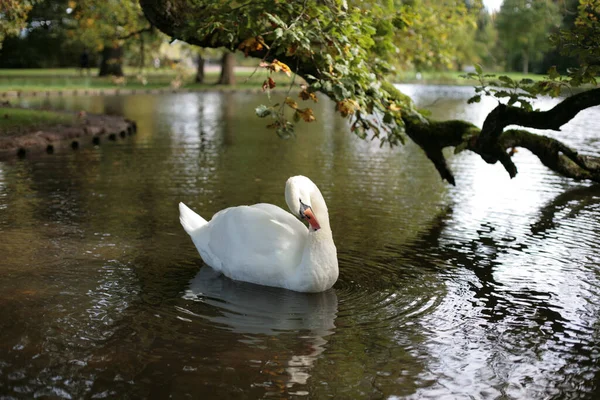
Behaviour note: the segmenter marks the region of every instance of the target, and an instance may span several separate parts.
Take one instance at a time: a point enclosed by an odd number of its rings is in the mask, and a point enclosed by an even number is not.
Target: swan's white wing
[[[233,279],[272,285],[277,282],[283,282],[300,263],[308,232],[307,228],[297,219],[289,213],[276,206],[268,204],[258,204],[251,206],[244,206],[229,208],[221,211],[214,216],[210,222],[210,229],[208,246],[211,258],[220,265],[213,266]]]

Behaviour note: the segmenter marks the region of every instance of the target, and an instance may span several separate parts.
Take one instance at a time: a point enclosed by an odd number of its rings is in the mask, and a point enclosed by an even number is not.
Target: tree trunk
[[[122,61],[123,51],[122,47],[118,46],[105,46],[102,51],[102,58],[100,67],[99,76],[107,76],[112,75],[121,77],[123,76]]]
[[[219,79],[218,84],[227,85],[231,85],[235,84],[235,78],[234,71],[235,61],[234,54],[230,52],[225,52],[222,58],[221,65],[221,73]]]
[[[525,49],[522,53],[523,61],[523,68],[522,70],[524,74],[526,74],[528,73],[529,61],[529,55],[527,51]]]
[[[143,70],[145,62],[145,47],[144,38],[143,34],[140,34],[140,67],[139,65],[140,73],[144,72],[143,71]]]
[[[203,83],[204,81],[205,74],[204,73],[204,69],[205,61],[202,56],[203,55],[198,55],[197,64],[197,70],[195,80],[196,83]]]

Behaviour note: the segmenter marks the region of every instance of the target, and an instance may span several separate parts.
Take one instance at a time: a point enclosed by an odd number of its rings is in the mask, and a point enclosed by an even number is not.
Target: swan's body
[[[227,208],[215,214],[209,223],[182,203],[179,204],[181,224],[192,239],[204,262],[231,279],[269,286],[281,287],[300,292],[319,292],[329,289],[338,278],[338,262],[325,202],[317,186],[306,177],[296,176],[287,180],[285,193],[286,201],[293,215],[272,204],[260,204]],[[309,229],[294,216],[309,219]]]

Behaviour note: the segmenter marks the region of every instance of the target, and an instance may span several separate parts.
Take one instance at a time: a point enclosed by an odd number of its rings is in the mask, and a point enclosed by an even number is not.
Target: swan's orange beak
[[[311,208],[308,208],[304,210],[304,216],[308,221],[311,227],[315,230],[321,229],[320,228],[320,226]]]

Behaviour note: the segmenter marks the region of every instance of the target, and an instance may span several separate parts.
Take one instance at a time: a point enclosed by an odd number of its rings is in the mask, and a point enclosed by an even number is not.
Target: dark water
[[[296,140],[279,140],[252,111],[264,99],[256,95],[203,93],[155,96],[91,97],[22,100],[23,104],[122,114],[138,121],[138,134],[123,141],[0,164],[0,399],[61,398],[196,398],[246,399],[263,398],[407,399],[532,399],[595,398],[600,378],[600,187],[565,180],[547,170],[525,149],[514,155],[520,174],[512,181],[499,165],[490,166],[468,152],[450,158],[458,187],[443,184],[433,167],[413,144],[391,150],[353,137],[325,100],[316,105],[318,122],[300,127]],[[200,259],[178,221],[177,202],[183,201],[206,217],[227,206],[264,202],[285,206],[283,194],[285,179],[294,174],[306,174],[318,184],[327,201],[340,263],[340,279],[331,291],[311,295],[235,282],[214,274]],[[464,118],[480,124],[493,103],[465,106],[469,88],[404,86],[405,90],[440,118]],[[600,155],[596,130],[600,112],[596,108],[582,113],[557,136],[588,154]]]

